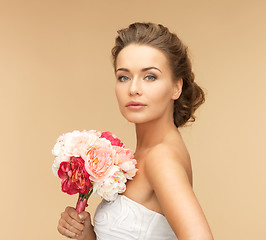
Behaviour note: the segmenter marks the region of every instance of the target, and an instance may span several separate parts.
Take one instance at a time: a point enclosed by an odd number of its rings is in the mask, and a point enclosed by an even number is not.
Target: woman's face
[[[115,71],[116,77],[116,85],[115,90],[120,110],[122,114],[129,122],[138,123],[144,123],[165,117],[172,121],[173,121],[173,102],[180,96],[182,89],[182,78],[178,81],[173,81],[172,73],[166,56],[159,50],[153,47],[145,45],[130,44],[120,51],[117,58]]]

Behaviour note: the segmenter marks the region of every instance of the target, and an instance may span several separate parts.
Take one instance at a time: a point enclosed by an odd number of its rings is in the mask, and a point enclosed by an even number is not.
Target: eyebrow
[[[161,72],[162,71],[158,68],[154,67],[146,67],[148,68],[143,68],[141,71],[143,72],[153,69],[157,70]],[[121,71],[130,72],[129,69],[125,68],[119,68],[115,71],[118,72],[116,71]]]

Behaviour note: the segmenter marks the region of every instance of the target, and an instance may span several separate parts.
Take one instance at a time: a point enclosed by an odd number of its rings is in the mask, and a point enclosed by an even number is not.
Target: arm
[[[149,182],[154,190],[163,212],[169,223],[179,240],[213,240],[212,234],[206,219],[202,210],[194,193],[184,166],[184,154],[178,153],[174,150],[166,146],[158,146],[149,153],[145,160],[145,171]]]
[[[58,231],[64,236],[79,240],[96,240],[96,236],[93,227],[91,223],[91,218],[89,213],[85,211],[79,214],[77,212],[74,208],[70,207],[67,207],[63,213],[62,212],[61,217],[58,224]]]

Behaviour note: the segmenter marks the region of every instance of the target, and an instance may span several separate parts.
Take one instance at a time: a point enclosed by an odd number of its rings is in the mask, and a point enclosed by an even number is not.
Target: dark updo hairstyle
[[[184,125],[188,122],[194,122],[195,120],[194,112],[205,100],[205,95],[203,91],[194,81],[194,74],[192,70],[191,62],[188,55],[188,49],[175,34],[170,32],[167,27],[160,24],[148,23],[141,23],[137,22],[132,24],[128,28],[122,29],[117,31],[118,35],[115,41],[115,45],[112,50],[113,62],[114,67],[116,70],[116,63],[118,54],[123,48],[132,43],[151,46],[162,51],[168,59],[175,79],[177,80],[183,78],[183,83],[182,92],[178,99],[174,101],[174,122],[177,128]]]

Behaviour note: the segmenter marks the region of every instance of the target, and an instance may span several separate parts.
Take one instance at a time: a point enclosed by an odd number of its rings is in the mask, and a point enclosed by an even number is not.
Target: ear
[[[174,86],[172,98],[174,100],[178,99],[182,92],[183,83],[183,79],[181,78],[177,80],[176,80],[174,84]]]

